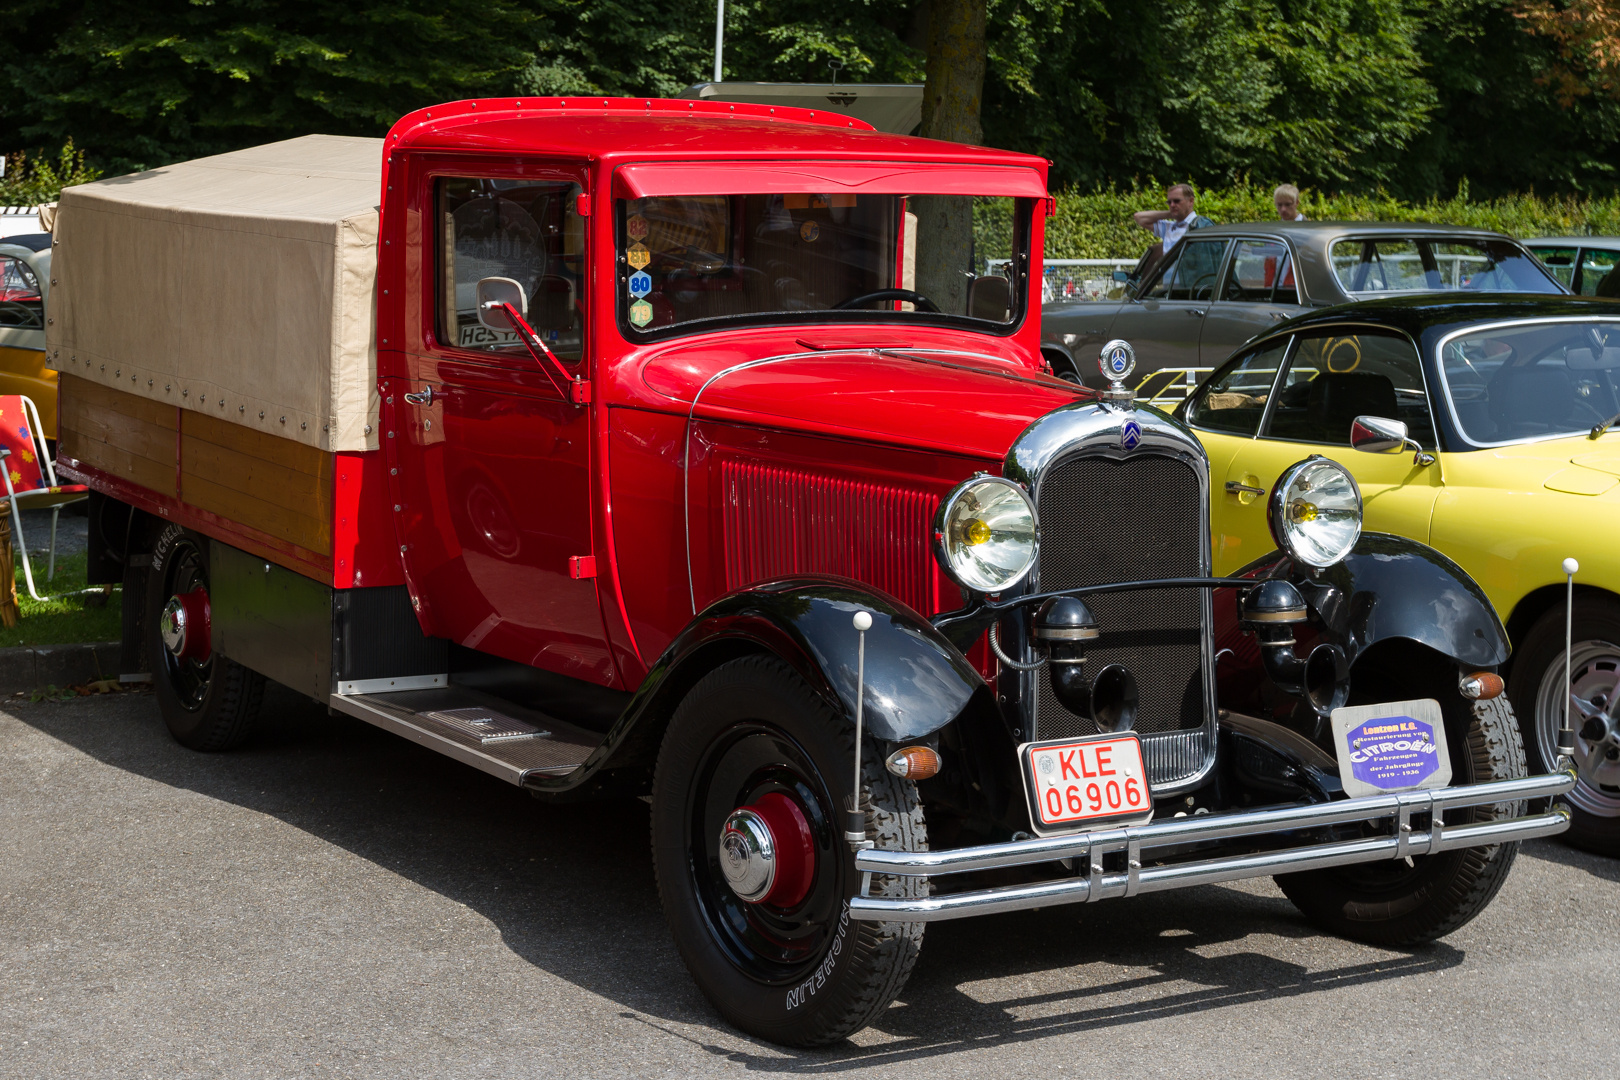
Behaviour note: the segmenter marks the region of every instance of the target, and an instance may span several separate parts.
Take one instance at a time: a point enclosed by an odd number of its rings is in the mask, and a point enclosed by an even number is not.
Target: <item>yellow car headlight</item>
[[[1351,553],[1362,532],[1363,506],[1359,489],[1351,475],[1337,463],[1321,456],[1313,456],[1290,467],[1279,477],[1268,504],[1268,521],[1273,536],[1279,547],[1297,562],[1318,569],[1334,565]]]
[[[936,554],[949,576],[961,586],[977,592],[998,593],[1016,584],[1033,568],[1038,541],[1038,528],[1034,505],[1022,487],[1001,477],[979,476],[957,485],[947,496],[936,515],[934,531]]]

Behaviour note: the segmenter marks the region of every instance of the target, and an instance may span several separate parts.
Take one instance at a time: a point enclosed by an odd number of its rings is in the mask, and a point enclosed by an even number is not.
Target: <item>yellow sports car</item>
[[[1275,549],[1269,518],[1314,510],[1313,504],[1277,487],[1282,472],[1313,452],[1333,459],[1352,472],[1365,504],[1365,529],[1423,540],[1461,565],[1483,588],[1505,622],[1515,650],[1504,672],[1533,773],[1551,769],[1567,703],[1580,782],[1570,798],[1575,812],[1570,841],[1593,850],[1620,855],[1620,313],[1617,300],[1515,296],[1440,298],[1430,296],[1385,299],[1323,310],[1283,323],[1245,345],[1176,410],[1199,435],[1211,459],[1213,571],[1230,574]],[[1569,682],[1565,666],[1566,557],[1577,559]],[[1446,604],[1435,602],[1434,619],[1447,624]]]

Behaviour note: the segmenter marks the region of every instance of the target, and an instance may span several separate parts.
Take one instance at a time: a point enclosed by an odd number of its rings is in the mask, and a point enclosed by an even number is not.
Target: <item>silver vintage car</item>
[[[1161,260],[1127,285],[1124,299],[1100,301],[1060,300],[1043,306],[1042,351],[1057,376],[1102,387],[1095,358],[1102,343],[1120,337],[1134,344],[1144,389],[1159,394],[1167,383],[1191,385],[1200,373],[1222,362],[1239,345],[1284,319],[1312,308],[1383,296],[1449,291],[1561,294],[1569,292],[1522,245],[1501,233],[1420,223],[1274,222],[1216,225],[1191,232]]]

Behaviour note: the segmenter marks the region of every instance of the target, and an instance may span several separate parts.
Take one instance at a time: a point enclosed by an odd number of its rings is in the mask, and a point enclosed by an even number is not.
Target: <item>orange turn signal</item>
[[[1462,696],[1471,700],[1487,700],[1499,696],[1504,690],[1504,681],[1498,674],[1487,672],[1476,672],[1463,677],[1459,684],[1459,691]]]
[[[885,765],[890,772],[898,777],[915,780],[923,780],[937,775],[941,767],[941,758],[937,751],[925,746],[908,746],[897,751],[886,759]]]

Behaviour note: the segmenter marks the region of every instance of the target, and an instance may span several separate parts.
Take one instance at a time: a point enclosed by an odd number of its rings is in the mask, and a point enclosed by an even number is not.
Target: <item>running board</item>
[[[566,776],[583,763],[601,742],[601,736],[498,698],[457,685],[444,688],[361,694],[332,694],[329,707],[384,729],[518,786],[529,776]]]

